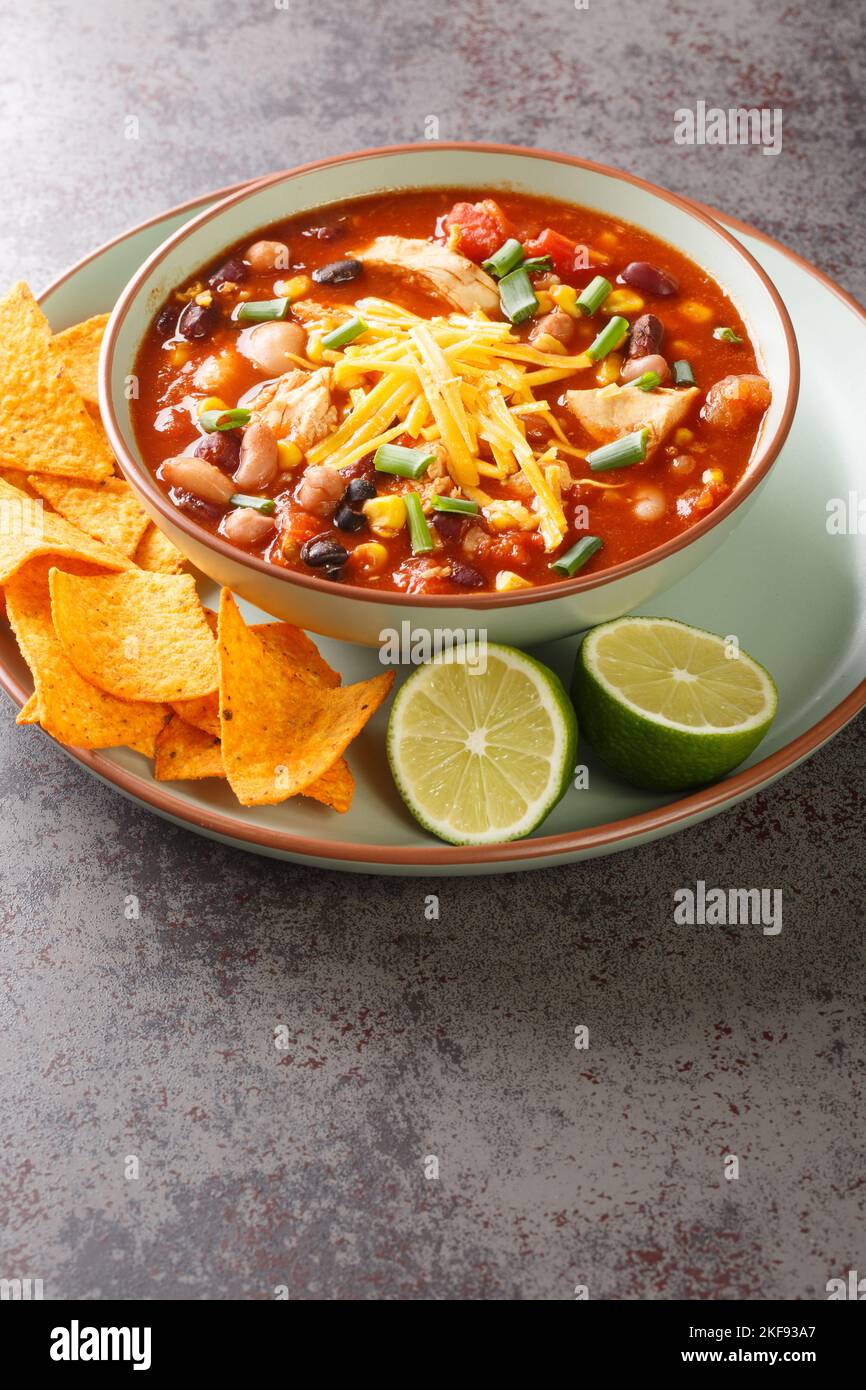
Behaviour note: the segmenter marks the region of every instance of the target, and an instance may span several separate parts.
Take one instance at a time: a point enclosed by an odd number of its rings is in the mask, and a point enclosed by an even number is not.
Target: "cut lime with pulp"
[[[577,747],[577,724],[573,708],[559,677],[535,660],[510,647],[487,643],[469,658],[461,648],[414,671],[396,695],[389,722],[387,748],[393,778],[409,810],[424,827],[453,845],[486,844],[524,837],[540,824],[563,795],[573,773]]]
[[[582,731],[602,759],[628,782],[654,790],[680,790],[717,780],[747,758],[768,731],[777,710],[777,690],[768,672],[744,652],[732,637],[726,638],[670,619],[627,617],[594,628],[584,640],[578,654],[572,692]]]

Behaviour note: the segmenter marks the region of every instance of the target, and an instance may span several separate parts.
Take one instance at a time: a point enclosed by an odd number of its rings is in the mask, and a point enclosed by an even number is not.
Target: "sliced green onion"
[[[250,301],[242,302],[237,306],[233,316],[236,321],[254,323],[278,320],[284,320],[287,316],[290,305],[290,300],[285,298],[266,301]]]
[[[731,327],[717,327],[713,329],[713,338],[734,344],[739,344],[744,341]]]
[[[270,498],[237,493],[232,495],[229,499],[230,504],[236,507],[248,508],[256,511],[264,515],[273,515],[275,511],[275,501]]]
[[[550,272],[553,268],[551,256],[547,255],[537,257],[527,258],[520,267],[529,274],[536,274]]]
[[[367,331],[367,324],[359,317],[355,316],[344,324],[325,335],[321,340],[322,347],[331,350],[342,348],[350,343]]]
[[[513,238],[508,238],[491,257],[482,262],[482,268],[497,278],[502,278],[522,264],[525,259],[525,252],[521,243]]]
[[[384,444],[379,446],[374,456],[374,468],[378,471],[416,480],[421,477],[436,456],[434,452],[421,449],[412,449],[390,444]]]
[[[250,410],[243,408],[236,408],[225,410],[211,410],[203,412],[198,418],[198,422],[205,432],[224,431],[244,426],[250,422],[251,414]]]
[[[673,383],[676,386],[695,386],[696,382],[691,365],[688,360],[683,359],[674,362],[671,367]]]
[[[583,567],[587,562],[603,545],[601,538],[594,536],[586,536],[581,539],[563,555],[550,564],[549,568],[570,577]]]
[[[644,373],[630,384],[643,391],[650,391],[661,385],[661,376],[656,372],[651,370]]]
[[[592,472],[596,472],[629,466],[645,459],[649,430],[647,426],[637,431],[620,438],[589,453],[586,459]]]
[[[477,502],[466,499],[434,495],[431,500],[434,510],[445,513],[451,513],[463,515],[477,515],[479,511],[479,506]]]
[[[595,314],[600,308],[612,290],[613,286],[608,280],[601,276],[596,276],[582,291],[576,301],[576,307],[588,316]]]
[[[531,316],[538,310],[539,304],[528,275],[522,267],[513,271],[500,280],[500,305],[505,316],[514,324],[519,324]]]
[[[423,512],[420,497],[416,492],[409,492],[402,497],[406,509],[411,548],[414,554],[422,554],[431,552],[434,548],[433,538]]]
[[[593,361],[598,361],[620,346],[628,333],[630,326],[628,319],[616,315],[611,318],[586,351]]]

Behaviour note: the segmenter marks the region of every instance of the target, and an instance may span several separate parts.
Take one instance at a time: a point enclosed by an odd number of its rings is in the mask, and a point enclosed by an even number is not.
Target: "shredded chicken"
[[[687,414],[698,392],[697,388],[681,389],[658,389],[649,393],[627,385],[611,392],[608,388],[565,392],[568,406],[592,438],[603,444],[646,426],[650,431],[647,447],[647,458],[660,445],[673,428],[680,424]]]
[[[270,428],[278,440],[291,439],[305,453],[337,427],[337,412],[331,401],[331,368],[323,368],[311,373],[299,369],[289,371],[267,386],[256,396],[252,406],[252,415]]]
[[[446,246],[419,239],[396,236],[384,236],[377,238],[358,254],[364,264],[396,269],[446,300],[449,304],[467,313],[478,307],[487,313],[497,312],[499,305],[499,294],[494,280],[467,258]]]

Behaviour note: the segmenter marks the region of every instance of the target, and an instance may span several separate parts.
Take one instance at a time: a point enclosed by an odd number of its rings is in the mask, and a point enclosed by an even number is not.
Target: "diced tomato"
[[[543,230],[538,236],[523,243],[528,257],[550,256],[554,271],[560,276],[567,279],[574,275],[575,271],[585,270],[584,266],[576,264],[578,247],[576,243],[549,227]]]
[[[300,550],[304,543],[327,528],[326,523],[320,518],[300,510],[296,510],[281,514],[279,522],[281,551],[284,559],[291,563],[296,563],[300,556]]]
[[[503,211],[494,200],[485,200],[479,203],[457,202],[441,223],[453,247],[470,259],[479,263],[492,255],[513,233]]]
[[[510,530],[492,535],[484,535],[479,539],[474,556],[480,561],[494,563],[497,567],[520,568],[528,566],[534,558],[543,551],[543,539],[539,533],[535,531]]]

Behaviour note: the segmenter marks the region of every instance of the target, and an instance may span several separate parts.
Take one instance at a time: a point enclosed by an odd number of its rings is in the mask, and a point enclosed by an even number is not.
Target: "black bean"
[[[454,540],[459,540],[467,523],[467,518],[454,513],[448,513],[434,511],[430,519],[436,527],[437,531],[443,539]]]
[[[183,311],[178,322],[177,329],[178,334],[188,340],[200,340],[208,338],[216,327],[219,320],[219,314],[213,306],[201,306],[190,302]]]
[[[345,564],[348,558],[348,552],[342,544],[329,533],[323,533],[305,542],[301,548],[300,557],[303,562],[312,568],[340,568]]]
[[[341,502],[334,514],[335,525],[341,530],[347,532],[353,532],[361,529],[367,525],[367,519],[363,512],[356,512],[345,502]]]
[[[211,463],[230,473],[234,473],[239,464],[241,437],[238,431],[215,431],[203,436],[196,445],[194,455]]]
[[[362,261],[352,258],[348,258],[329,263],[313,271],[313,280],[321,284],[340,284],[356,279],[361,273],[363,269]]]
[[[632,326],[628,350],[628,357],[637,358],[653,355],[660,353],[664,336],[664,325],[655,315],[647,313],[639,317]]]
[[[483,576],[473,567],[462,562],[451,561],[451,578],[453,582],[463,587],[474,588],[483,586],[484,582]]]
[[[665,296],[677,293],[678,283],[673,276],[648,262],[636,261],[628,264],[618,277],[618,283],[623,283],[650,294]]]
[[[337,582],[343,579],[344,575],[344,566],[339,566],[335,567],[329,567],[322,571],[322,577]]]
[[[355,505],[377,497],[377,489],[375,483],[369,477],[359,477],[351,479],[344,494],[344,502]]]
[[[217,289],[224,283],[240,283],[246,278],[248,271],[244,262],[238,257],[231,257],[209,276],[208,283],[212,288]]]
[[[178,313],[177,309],[171,306],[166,306],[160,313],[157,318],[155,328],[160,337],[165,338],[173,337],[175,333]]]

